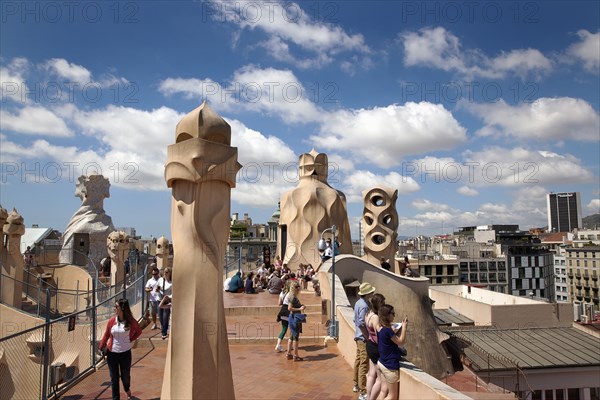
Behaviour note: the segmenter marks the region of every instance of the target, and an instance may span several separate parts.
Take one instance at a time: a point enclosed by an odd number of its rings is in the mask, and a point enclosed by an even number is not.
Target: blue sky
[[[354,240],[362,210],[361,192],[379,184],[398,189],[399,235],[445,233],[462,226],[498,223],[519,224],[522,229],[547,225],[545,195],[551,191],[581,191],[583,215],[600,212],[599,160],[600,156],[600,10],[598,1],[486,2],[360,1],[284,2],[277,1],[1,2],[0,204],[9,211],[15,206],[27,223],[63,231],[81,202],[74,195],[77,176],[100,171],[111,180],[111,195],[103,205],[117,227],[135,227],[141,236],[170,236],[170,193],[162,177],[167,145],[173,143],[177,120],[205,100],[230,123],[239,161],[244,165],[232,194],[231,212],[248,213],[256,223],[268,221],[281,194],[297,185],[297,156],[314,148],[329,155],[330,184],[346,194]]]

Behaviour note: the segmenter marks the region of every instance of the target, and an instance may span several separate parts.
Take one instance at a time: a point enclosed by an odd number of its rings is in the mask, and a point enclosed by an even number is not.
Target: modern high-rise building
[[[551,193],[547,195],[548,232],[571,232],[574,228],[582,229],[581,201],[579,192],[566,192],[562,193]]]

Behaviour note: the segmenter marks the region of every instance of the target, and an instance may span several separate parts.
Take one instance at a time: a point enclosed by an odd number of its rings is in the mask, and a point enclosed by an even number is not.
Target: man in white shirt
[[[257,275],[258,275],[261,286],[265,289],[268,283],[268,279],[267,278],[269,274],[264,263],[263,263],[259,269],[257,271]]]
[[[156,322],[160,301],[162,300],[162,296],[160,292],[156,290],[159,282],[159,271],[157,267],[153,267],[152,272],[152,276],[147,282],[145,286],[145,291],[147,292],[150,312],[152,318],[153,324],[152,329],[158,329]]]

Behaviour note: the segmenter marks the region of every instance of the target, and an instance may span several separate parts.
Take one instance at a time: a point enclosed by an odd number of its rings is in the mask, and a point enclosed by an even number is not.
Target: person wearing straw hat
[[[369,361],[366,349],[366,342],[368,335],[365,323],[365,317],[370,307],[368,302],[370,298],[377,289],[367,282],[363,282],[359,287],[358,295],[360,296],[359,300],[355,303],[354,308],[355,340],[357,348],[353,372],[354,384],[353,391],[359,393],[358,400],[367,400],[366,382],[366,378],[368,371]]]

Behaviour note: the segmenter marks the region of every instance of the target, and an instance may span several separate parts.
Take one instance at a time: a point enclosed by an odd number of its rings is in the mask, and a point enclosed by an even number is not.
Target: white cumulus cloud
[[[306,6],[302,7],[302,3],[271,1],[244,0],[233,3],[226,0],[209,1],[211,18],[232,23],[243,29],[262,31],[268,37],[258,45],[268,50],[268,54],[278,60],[291,63],[300,68],[317,68],[330,64],[338,53],[351,52],[362,54],[367,54],[371,52],[364,39],[363,34],[350,34],[346,32],[338,25],[316,21],[310,14]],[[238,42],[243,37],[239,34],[234,41]]]
[[[457,73],[467,77],[502,78],[512,74],[523,77],[529,74],[540,75],[552,70],[552,62],[537,49],[516,49],[505,51],[494,57],[486,55],[479,49],[463,49],[459,38],[442,27],[427,27],[415,32],[404,32],[400,36],[404,49],[404,65],[409,66],[424,66]]]
[[[480,193],[478,191],[468,186],[461,186],[461,187],[457,189],[457,192],[465,196],[476,196]]]
[[[381,186],[398,190],[399,195],[418,191],[420,188],[417,182],[411,177],[405,177],[396,172],[390,172],[384,175],[379,175],[370,171],[358,170],[344,176],[342,181],[344,185],[342,189],[346,196],[348,202],[359,203],[363,203],[362,192],[368,189]]]
[[[590,212],[595,214],[600,213],[600,199],[592,199],[586,206],[586,207]]]
[[[262,68],[252,65],[247,65],[235,71],[230,80],[222,84],[211,79],[183,78],[167,78],[160,82],[158,91],[169,96],[180,92],[186,98],[207,100],[214,109],[225,112],[248,111],[277,116],[285,121],[294,123],[313,122],[323,118],[321,110],[308,98],[310,92],[291,71],[272,68]]]
[[[593,182],[595,178],[593,173],[582,164],[580,159],[568,154],[563,155],[548,151],[527,149],[523,147],[507,148],[494,146],[477,151],[466,150],[463,155],[464,159],[463,164],[470,167],[465,175],[470,181],[470,185],[491,185],[526,186],[546,184],[569,183],[580,183]]]
[[[440,150],[450,150],[466,141],[466,130],[444,106],[427,102],[409,102],[403,105],[392,105],[385,107],[376,107],[371,109],[343,110],[333,112],[326,117],[321,125],[319,134],[310,136],[310,141],[315,145],[327,149],[348,151],[362,160],[366,160],[378,166],[390,168],[399,165],[406,155],[425,153]]]
[[[33,135],[40,135],[64,137],[68,137],[74,135],[62,118],[58,116],[51,110],[41,106],[26,106],[16,110],[16,113],[12,113],[4,109],[0,110],[0,129]]]
[[[49,71],[73,83],[77,83],[84,85],[92,81],[92,73],[86,68],[80,65],[68,62],[67,60],[60,58],[54,58],[47,61],[44,66]]]
[[[566,52],[568,56],[574,57],[583,63],[584,67],[588,70],[597,74],[600,72],[600,31],[592,33],[584,29],[577,31],[577,36],[579,37],[580,41],[569,46]]]
[[[476,133],[480,136],[488,136],[492,135],[513,137],[522,140],[536,139],[557,140],[569,139],[574,140],[597,142],[600,138],[600,117],[597,111],[585,100],[570,97],[548,98],[543,97],[533,102],[514,105],[509,105],[503,100],[493,103],[473,103],[461,102],[462,107],[481,118],[486,125]]]

